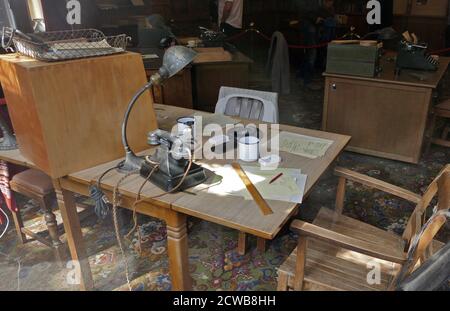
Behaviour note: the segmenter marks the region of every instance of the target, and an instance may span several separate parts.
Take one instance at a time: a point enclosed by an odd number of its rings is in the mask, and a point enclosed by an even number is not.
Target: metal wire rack
[[[24,34],[20,30],[4,27],[2,37],[2,45],[4,49],[14,51],[27,56],[43,61],[50,62],[98,56],[102,56],[124,52],[130,39],[125,34],[114,36],[105,36],[101,31],[94,29],[90,29],[63,31],[48,32],[29,34]]]

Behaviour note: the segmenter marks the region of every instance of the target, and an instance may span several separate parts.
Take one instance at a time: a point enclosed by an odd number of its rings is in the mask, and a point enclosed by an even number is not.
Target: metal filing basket
[[[129,38],[125,34],[114,36],[105,36],[101,31],[94,29],[90,29],[63,31],[48,32],[29,34],[25,34],[15,29],[3,27],[2,42],[3,48],[11,50],[13,45],[16,52],[39,60],[49,62],[108,55],[125,52]]]

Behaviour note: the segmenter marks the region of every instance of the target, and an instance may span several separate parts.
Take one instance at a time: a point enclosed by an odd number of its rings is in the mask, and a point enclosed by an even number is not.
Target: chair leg
[[[335,208],[335,212],[340,215],[341,214],[342,214],[344,206],[345,195],[346,185],[346,179],[343,177],[339,177],[339,182],[338,182],[336,198]]]
[[[287,291],[288,289],[288,276],[286,273],[279,271],[278,274],[278,278],[277,291]]]
[[[65,259],[63,247],[63,243],[60,241],[58,232],[57,228],[57,224],[56,217],[52,211],[51,206],[48,198],[44,198],[40,203],[41,208],[44,214],[44,217],[46,224],[52,243],[54,249],[55,255],[57,262],[61,262]]]
[[[303,236],[300,236],[298,241],[297,250],[297,257],[295,274],[294,281],[294,290],[297,291],[301,291],[303,288],[305,268],[306,258],[307,238]]]

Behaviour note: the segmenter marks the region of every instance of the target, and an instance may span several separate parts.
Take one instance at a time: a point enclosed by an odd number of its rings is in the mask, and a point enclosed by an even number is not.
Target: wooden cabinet
[[[160,104],[167,105],[184,108],[193,109],[192,87],[191,72],[191,68],[187,67],[179,73],[164,82],[163,85],[153,87],[152,92],[154,102]],[[149,77],[158,71],[148,69],[146,72],[148,77]]]
[[[21,153],[38,167],[52,177],[57,178],[103,163],[117,159],[125,155],[121,140],[121,124],[130,99],[147,81],[141,55],[134,53],[124,53],[115,55],[60,62],[46,63],[26,57],[8,54],[0,56],[0,78]],[[128,130],[129,143],[137,153],[147,148],[146,137],[148,132],[157,128],[156,118],[150,93],[145,93],[137,103],[131,115]]]
[[[411,33],[415,33],[419,37],[420,41],[426,42],[431,50],[437,50],[445,48],[445,34],[448,23],[447,19],[449,2],[445,0],[430,0],[426,1],[410,0],[394,0],[394,15],[396,15],[393,21],[393,28],[402,31],[407,30]]]
[[[425,16],[442,17],[446,17],[448,13],[448,8],[449,2],[445,0],[427,0],[417,1],[417,0],[412,2],[411,11],[411,15],[416,16]]]
[[[193,84],[194,108],[200,110],[211,112],[214,112],[221,86],[225,86],[243,88],[248,88],[249,82],[249,71],[252,60],[245,56],[243,53],[238,52],[233,54],[233,58],[232,61],[222,62],[214,62],[198,63],[193,66]]]
[[[363,78],[352,76],[326,74],[325,95],[323,123],[323,130],[352,136],[348,150],[381,157],[413,163],[418,163],[424,141],[427,123],[432,100],[432,94],[444,74],[450,59],[442,59],[440,69],[436,72],[421,72],[403,71],[400,77],[395,77],[393,63],[383,63],[383,73],[380,77],[372,78]],[[417,76],[422,76],[425,81],[417,81]]]
[[[244,88],[248,88],[249,82],[249,74],[250,66],[253,61],[242,53],[237,52],[232,54],[232,61],[208,61],[201,58],[170,79],[164,82],[162,86],[153,87],[153,98],[156,103],[185,108],[214,112],[221,86],[226,86]],[[159,57],[143,61],[148,76],[154,73],[161,67],[164,51],[159,49],[135,49],[143,54],[155,54]]]
[[[159,86],[153,86],[152,91],[153,100],[155,103],[191,109],[193,108],[192,83],[192,66],[187,66],[181,71],[169,79],[163,82],[163,84]],[[165,50],[157,48],[139,48],[134,50],[143,55],[156,55],[157,57],[144,60],[145,71],[148,79],[161,68]]]

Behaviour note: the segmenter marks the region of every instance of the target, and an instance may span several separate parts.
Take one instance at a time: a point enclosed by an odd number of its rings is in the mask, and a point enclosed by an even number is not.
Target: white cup
[[[188,43],[188,47],[193,48],[194,48],[198,45],[197,44],[195,40],[189,40]]]
[[[252,136],[246,136],[248,137],[243,137],[239,139],[238,148],[239,159],[246,162],[253,162],[258,160],[259,156],[259,144],[260,140],[256,137]]]

